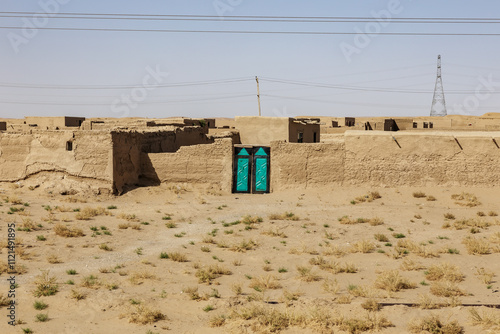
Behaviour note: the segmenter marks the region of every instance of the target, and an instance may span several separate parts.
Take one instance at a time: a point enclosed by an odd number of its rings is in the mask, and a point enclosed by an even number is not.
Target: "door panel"
[[[249,159],[247,158],[238,158],[237,173],[237,180],[236,191],[241,192],[248,192],[249,190],[248,183],[249,185]]]

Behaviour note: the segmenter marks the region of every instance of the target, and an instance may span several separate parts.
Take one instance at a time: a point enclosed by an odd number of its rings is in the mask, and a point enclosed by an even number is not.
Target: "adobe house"
[[[268,145],[273,141],[283,141],[291,143],[316,143],[320,142],[320,127],[319,120],[303,118],[299,119],[283,117],[240,116],[235,117],[235,127],[240,135],[241,144],[248,145]]]

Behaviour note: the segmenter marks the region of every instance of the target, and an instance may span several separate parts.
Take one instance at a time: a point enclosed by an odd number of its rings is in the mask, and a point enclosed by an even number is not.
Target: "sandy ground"
[[[22,322],[15,327],[9,326],[7,306],[0,307],[0,333],[73,333],[263,333],[271,331],[286,333],[354,333],[366,330],[384,318],[391,326],[378,330],[384,333],[410,333],[408,323],[434,315],[444,324],[457,321],[465,333],[500,333],[500,309],[466,306],[470,304],[500,304],[500,216],[500,188],[336,188],[281,192],[265,195],[229,195],[209,194],[199,189],[170,188],[166,186],[136,189],[118,197],[93,197],[52,195],[41,189],[18,188],[3,183],[0,192],[0,240],[3,244],[0,256],[1,279],[0,292],[5,298],[9,289],[6,272],[8,223],[16,222],[17,251],[16,266],[23,273],[16,275],[16,320]],[[54,277],[58,290],[54,295],[35,297],[37,277],[45,270],[49,270],[49,277]],[[131,314],[142,310],[159,311],[165,319],[146,324],[130,323]],[[452,194],[473,193],[481,204],[471,207],[459,205]],[[78,237],[57,236],[54,229],[59,224],[72,228],[80,228],[85,235]],[[227,274],[200,283],[200,272],[216,265]],[[486,254],[471,254],[463,241],[471,237],[484,245]],[[88,208],[100,207],[108,211],[87,220],[76,219]],[[446,297],[439,294],[438,286],[458,286],[460,296]],[[352,200],[376,190],[382,197],[369,202],[351,204]],[[490,328],[473,322],[470,310],[477,310],[484,319],[491,317]],[[392,283],[400,276],[407,284],[394,284],[380,279],[390,270],[395,270]],[[367,300],[384,304],[379,311],[368,311]],[[449,265],[443,277],[432,275],[443,265]],[[174,262],[175,252],[186,256],[187,262]],[[432,309],[425,309],[423,301],[441,304]],[[33,306],[37,300],[48,305],[39,311]],[[346,215],[352,224],[345,224],[338,219]],[[49,315],[46,321],[36,320],[39,314]],[[414,192],[424,192],[427,197],[415,198]],[[447,213],[454,215],[456,219],[445,219]],[[348,267],[354,272],[341,272]]]

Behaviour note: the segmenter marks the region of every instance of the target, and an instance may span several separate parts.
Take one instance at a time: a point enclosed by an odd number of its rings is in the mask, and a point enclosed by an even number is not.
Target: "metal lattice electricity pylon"
[[[443,86],[442,80],[441,63],[441,55],[438,55],[437,73],[437,77],[435,87],[433,98],[430,115],[431,117],[436,116],[446,116],[447,114],[446,105]]]

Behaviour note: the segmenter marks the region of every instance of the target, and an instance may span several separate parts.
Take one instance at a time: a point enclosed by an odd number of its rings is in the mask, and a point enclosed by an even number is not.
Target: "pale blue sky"
[[[500,109],[500,66],[498,61],[500,36],[403,36],[371,35],[367,41],[356,35],[277,35],[71,31],[39,30],[35,36],[25,36],[22,30],[0,29],[0,117],[22,117],[26,115],[106,117],[138,116],[143,117],[187,116],[192,117],[228,117],[257,114],[256,84],[252,77],[261,76],[262,111],[265,116],[327,115],[338,116],[424,116],[429,115],[436,74],[436,58],[439,53],[443,58],[443,80],[449,113],[478,115]],[[436,0],[335,1],[251,0],[165,1],[154,0],[132,1],[59,0],[59,13],[187,14],[218,15],[215,4],[226,4],[224,15],[312,16],[339,16],[370,17],[375,13],[391,10],[393,17],[495,18],[495,14],[500,13],[500,3],[495,1]],[[352,32],[369,30],[368,23],[307,23],[227,22],[222,19],[215,22],[68,20],[49,18],[43,27],[75,27],[98,28],[216,30],[303,31]],[[500,24],[391,24],[376,27],[385,32],[500,33]],[[154,68],[170,74],[158,77],[164,87],[147,90],[145,96],[136,95],[128,105],[121,98],[134,93],[131,87],[120,89],[81,89],[81,86],[140,86]],[[407,93],[349,90],[294,85],[271,82],[265,78],[272,78],[339,86],[418,91],[423,93]],[[25,1],[4,0],[0,5],[0,12],[26,11],[44,13],[41,3],[53,3],[57,0]],[[219,84],[171,87],[177,83],[221,80],[243,78],[249,80]],[[25,26],[23,19],[0,17],[1,27]],[[13,47],[14,34],[23,38],[23,43]],[[346,47],[354,47],[358,52],[345,57]],[[61,87],[78,86],[74,89],[57,89]],[[32,85],[39,88],[11,87]],[[452,94],[458,90],[465,91],[460,94]]]

